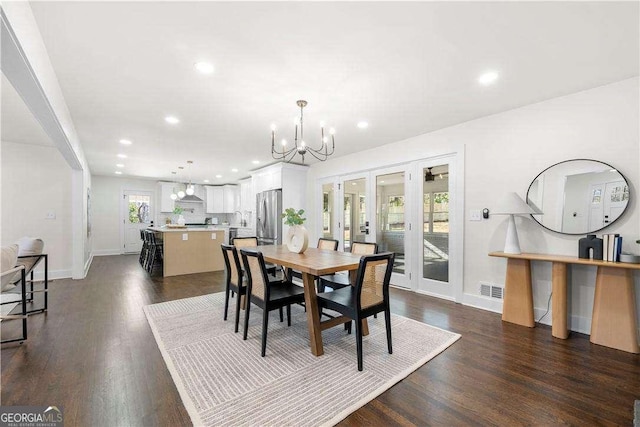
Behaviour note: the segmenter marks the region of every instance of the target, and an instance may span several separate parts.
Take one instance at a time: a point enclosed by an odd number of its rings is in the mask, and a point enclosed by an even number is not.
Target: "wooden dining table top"
[[[260,251],[266,261],[316,276],[331,274],[339,271],[354,270],[358,268],[361,256],[349,253],[341,252],[331,250],[312,248],[307,248],[304,253],[300,254],[289,251],[286,245],[269,245],[260,247],[243,248]]]

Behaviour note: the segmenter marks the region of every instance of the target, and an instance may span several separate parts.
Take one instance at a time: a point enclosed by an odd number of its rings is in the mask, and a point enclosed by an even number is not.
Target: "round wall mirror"
[[[615,222],[626,210],[630,197],[628,181],[617,169],[600,161],[581,159],[560,162],[544,170],[532,181],[527,192],[527,202],[532,208],[537,209],[544,214],[531,216],[545,228],[563,234],[581,235],[598,231]]]

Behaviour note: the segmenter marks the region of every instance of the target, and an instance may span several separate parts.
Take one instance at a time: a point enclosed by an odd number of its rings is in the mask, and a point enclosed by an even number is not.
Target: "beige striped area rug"
[[[242,321],[239,334],[233,332],[233,305],[227,322],[223,321],[224,292],[145,306],[144,310],[160,350],[194,425],[214,426],[315,426],[335,424],[394,385],[459,339],[459,335],[399,316],[392,316],[393,354],[387,354],[384,316],[369,319],[370,334],[363,339],[364,371],[357,371],[355,336],[347,334],[341,326],[323,331],[324,355],[317,358],[310,353],[306,316],[303,307],[292,306],[292,327],[280,322],[277,310],[270,314],[266,357],[260,357],[262,311],[252,305],[248,341],[242,341]]]

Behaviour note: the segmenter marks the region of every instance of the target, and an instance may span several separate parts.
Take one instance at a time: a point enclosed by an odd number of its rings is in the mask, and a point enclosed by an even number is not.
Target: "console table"
[[[490,256],[507,258],[507,265],[502,320],[528,327],[534,327],[533,301],[531,271],[530,261],[544,261],[552,263],[552,336],[565,339],[569,336],[567,301],[567,264],[578,264],[596,266],[597,270],[590,340],[593,343],[633,353],[639,353],[635,291],[633,277],[633,270],[640,270],[640,264],[620,263],[578,258],[569,256],[530,253],[512,254],[501,252],[490,252]]]

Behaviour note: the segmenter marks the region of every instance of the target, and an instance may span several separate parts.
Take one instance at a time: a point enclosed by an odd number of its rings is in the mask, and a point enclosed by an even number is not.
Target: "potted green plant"
[[[179,225],[185,225],[185,221],[186,223],[184,216],[181,214],[185,211],[184,210],[182,207],[178,206],[176,206],[173,211],[174,214],[177,215],[176,223]]]
[[[303,217],[304,213],[304,210],[297,210],[293,208],[287,208],[281,216],[284,220],[284,224],[289,226],[288,232],[285,238],[285,243],[291,252],[302,253],[308,248],[308,233],[303,224],[307,219]]]

